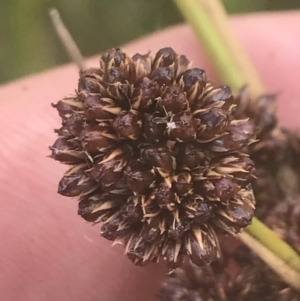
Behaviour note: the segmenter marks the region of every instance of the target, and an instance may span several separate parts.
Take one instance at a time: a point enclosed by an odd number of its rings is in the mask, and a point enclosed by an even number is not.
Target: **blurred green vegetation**
[[[172,0],[55,0],[0,0],[0,60],[1,64],[0,73],[0,83],[24,76],[36,72],[67,62],[68,58],[65,53],[52,28],[48,15],[49,8],[54,7],[58,8],[64,21],[77,42],[84,56],[89,56],[100,52],[108,48],[117,46],[159,29],[181,22],[182,18],[174,6]],[[266,10],[300,9],[300,0],[223,0],[228,13],[242,13]]]

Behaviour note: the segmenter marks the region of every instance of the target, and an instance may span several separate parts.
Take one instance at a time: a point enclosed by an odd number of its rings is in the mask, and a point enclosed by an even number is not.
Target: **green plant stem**
[[[247,83],[243,78],[243,74],[237,64],[236,61],[229,50],[223,38],[219,35],[214,23],[206,12],[202,2],[198,0],[173,0],[187,21],[193,29],[205,51],[222,81],[226,84],[230,85],[233,89],[239,89]]]
[[[219,0],[173,0],[178,7],[195,32],[200,42],[210,59],[223,83],[230,85],[235,90],[239,89],[246,83],[254,102],[265,91],[264,86],[256,70],[234,34],[226,12],[222,4]]]
[[[278,257],[297,272],[300,273],[300,258],[296,251],[293,250],[289,245],[279,238],[275,233],[256,218],[252,218],[252,224],[246,228],[246,232],[250,234],[263,244],[266,248],[273,252]]]

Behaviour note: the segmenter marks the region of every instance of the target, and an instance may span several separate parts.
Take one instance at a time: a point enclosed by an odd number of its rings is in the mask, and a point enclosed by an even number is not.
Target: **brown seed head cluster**
[[[238,299],[233,299],[234,295],[234,283],[229,274],[225,272],[221,265],[215,264],[209,265],[202,267],[197,267],[189,261],[185,261],[183,265],[171,274],[163,283],[160,290],[157,295],[157,299],[161,301],[233,301]]]
[[[186,255],[196,264],[201,265],[214,261],[220,254],[216,231],[237,233],[251,222],[254,209],[254,200],[250,183],[252,179],[253,163],[241,150],[255,140],[254,126],[246,119],[234,119],[235,100],[228,86],[214,86],[207,80],[205,71],[198,68],[191,68],[191,64],[184,55],[179,55],[170,48],[162,48],[153,58],[148,54],[136,54],[130,57],[119,49],[110,50],[101,55],[99,67],[81,71],[76,96],[62,99],[54,105],[62,119],[62,127],[56,131],[59,137],[51,148],[52,158],[71,166],[60,181],[58,192],[65,196],[79,198],[79,215],[89,222],[102,223],[101,235],[110,240],[124,244],[128,256],[134,263],[139,265],[164,259],[171,269],[177,267]]]
[[[256,301],[260,300],[267,301],[300,301],[300,294],[285,283],[273,271],[245,246],[240,246],[234,255],[226,258],[233,261],[233,257],[240,266],[240,270],[238,274],[234,276],[228,273],[224,264],[219,265],[213,264],[210,266],[199,267],[187,261],[164,281],[157,295],[158,300],[163,301]]]
[[[242,268],[242,269],[238,276],[234,278],[234,288],[236,299],[229,299],[231,300],[252,301],[257,300],[274,301],[272,300],[285,301],[300,301],[300,293],[287,285],[276,273],[263,262],[246,246],[241,246],[234,252],[233,256],[236,261]]]

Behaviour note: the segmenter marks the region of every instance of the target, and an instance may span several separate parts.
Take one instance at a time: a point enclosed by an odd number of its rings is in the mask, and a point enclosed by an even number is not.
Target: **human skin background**
[[[0,300],[11,301],[49,301],[97,301],[150,301],[159,287],[159,283],[164,277],[164,265],[151,265],[144,268],[136,267],[124,256],[122,247],[118,246],[111,248],[111,242],[99,237],[100,225],[92,226],[77,216],[77,203],[74,199],[63,197],[57,194],[57,185],[67,167],[46,157],[49,153],[48,146],[53,144],[56,138],[53,129],[59,127],[60,119],[55,109],[51,109],[50,102],[56,102],[65,95],[70,95],[76,88],[78,76],[76,67],[69,65],[34,76],[0,87],[0,241]],[[234,29],[262,78],[269,92],[280,92],[278,99],[279,117],[283,125],[293,127],[300,125],[300,40],[300,12],[233,17],[232,22]],[[162,47],[171,46],[177,52],[187,55],[193,62],[193,66],[206,69],[209,78],[218,82],[193,33],[187,26],[179,26],[150,36],[124,47],[128,53],[155,51]],[[98,59],[88,60],[88,64],[97,66]]]

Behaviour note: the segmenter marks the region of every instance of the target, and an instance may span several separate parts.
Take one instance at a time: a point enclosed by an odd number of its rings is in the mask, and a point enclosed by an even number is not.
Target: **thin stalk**
[[[266,263],[271,269],[275,272],[287,283],[292,287],[299,291],[300,291],[300,275],[282,260],[273,253],[260,242],[247,233],[243,232],[239,234],[238,233],[238,237]]]
[[[220,34],[212,18],[213,12],[211,11],[209,15],[206,8],[209,0],[204,1],[194,0],[173,0],[187,21],[193,29],[205,51],[223,83],[230,85],[233,89],[237,90],[248,84],[244,78],[241,70],[235,58],[227,46],[226,41]]]
[[[49,13],[50,15],[51,20],[56,31],[61,41],[73,62],[75,62],[79,69],[83,70],[87,69],[85,64],[84,59],[79,49],[67,28],[66,27],[61,19],[58,11],[54,8],[52,8]]]
[[[202,46],[209,57],[221,80],[232,87],[236,91],[246,84],[251,94],[253,100],[264,93],[264,87],[258,74],[233,32],[226,12],[224,8],[219,0],[173,0],[187,21],[194,30]]]
[[[201,4],[206,13],[214,24],[215,28],[218,32],[219,35],[223,40],[227,48],[230,52],[238,68],[242,74],[243,78],[247,84],[249,90],[253,100],[255,100],[265,92],[265,88],[257,71],[254,67],[251,61],[241,45],[232,29],[227,13],[220,0],[198,0]]]
[[[263,245],[272,252],[289,266],[299,273],[300,273],[300,258],[298,253],[292,249],[289,245],[279,238],[275,233],[256,218],[252,218],[252,224],[246,228],[246,232],[247,232],[258,240]]]

